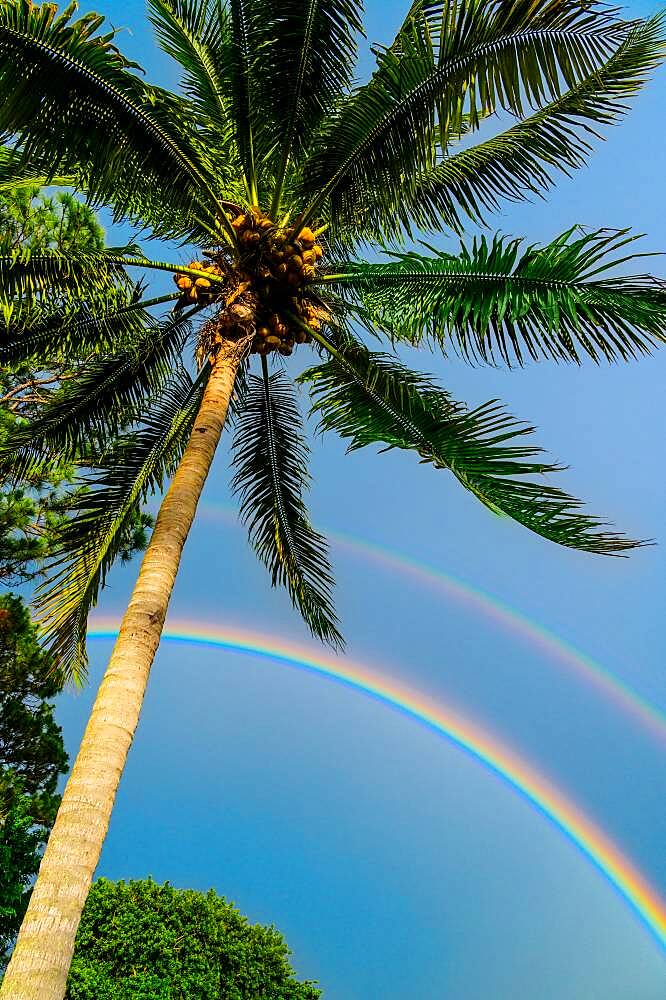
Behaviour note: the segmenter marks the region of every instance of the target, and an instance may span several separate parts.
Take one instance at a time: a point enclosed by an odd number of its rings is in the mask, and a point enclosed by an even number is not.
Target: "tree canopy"
[[[53,658],[40,647],[29,613],[19,597],[5,594],[0,597],[0,959],[18,929],[28,900],[31,882],[37,871],[42,848],[54,819],[59,801],[56,791],[58,777],[66,771],[68,763],[60,728],[54,720],[52,699],[62,687],[62,676],[55,668]]]
[[[251,923],[231,904],[211,890],[206,894],[190,890],[180,890],[148,880],[115,883],[101,878],[92,886],[79,928],[66,994],[68,1000],[208,1000],[315,1000],[322,995],[313,982],[298,982],[289,963],[289,949],[277,929]]]

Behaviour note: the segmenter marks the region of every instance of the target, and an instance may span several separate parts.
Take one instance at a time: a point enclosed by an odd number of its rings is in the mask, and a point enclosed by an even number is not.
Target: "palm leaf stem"
[[[241,92],[241,98],[245,106],[244,111],[246,128],[248,161],[244,168],[245,179],[251,205],[258,206],[259,200],[254,139],[252,124],[253,108],[251,90],[251,59],[249,49],[250,45],[248,35],[247,16],[243,0],[230,0],[229,7],[231,18],[234,45],[241,64],[239,75],[239,85]]]
[[[304,74],[307,57],[312,38],[315,4],[311,2],[306,20],[306,30],[300,58],[296,81],[291,100],[291,108],[285,132],[285,138],[276,179],[270,214],[272,218],[276,218],[279,212],[284,182],[293,142],[297,110],[304,79]]]
[[[219,200],[215,198],[216,205],[219,209],[218,216],[218,220],[221,224],[225,237],[231,246],[237,246],[236,232],[231,225],[226,215],[226,211],[224,207],[227,203]],[[216,242],[219,238],[220,232],[212,227],[202,219],[195,215],[194,219]]]
[[[312,328],[300,317],[294,313],[286,313],[291,322],[300,327],[304,332],[309,334],[314,339],[342,365],[348,371],[353,371],[352,367],[340,351],[323,336],[320,332],[316,331]]]
[[[171,262],[153,261],[146,258],[136,258],[121,256],[108,256],[104,258],[111,263],[118,264],[123,266],[142,267],[155,270],[159,270],[191,276],[197,278],[204,278],[208,280],[213,284],[218,284],[222,285],[226,282],[224,278],[216,277],[210,272],[206,272],[202,270]]]

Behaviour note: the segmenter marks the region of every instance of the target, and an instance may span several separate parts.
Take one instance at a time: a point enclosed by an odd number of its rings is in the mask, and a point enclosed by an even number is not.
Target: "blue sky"
[[[600,874],[530,807],[478,765],[425,730],[361,696],[282,667],[219,651],[164,645],[159,654],[98,874],[113,878],[146,877],[223,893],[253,919],[274,923],[287,935],[299,974],[320,980],[328,1000],[658,1000],[663,996],[664,960],[643,927]],[[551,547],[515,525],[492,517],[448,477],[399,454],[353,453],[333,438],[314,440],[311,510],[315,523],[404,551],[492,593],[575,644],[666,711],[662,632],[665,558],[663,406],[664,354],[623,367],[532,365],[518,372],[476,368],[428,354],[411,360],[472,405],[499,396],[513,413],[539,426],[539,441],[570,468],[561,482],[628,533],[661,543],[623,560],[606,560]],[[334,550],[340,610],[350,654],[462,710],[494,731],[580,803],[666,895],[664,752],[644,730],[540,650],[468,608],[342,550]],[[662,71],[583,171],[561,183],[544,204],[508,207],[495,218],[497,230],[545,241],[571,225],[625,227],[646,233],[645,249],[666,249],[664,108],[666,76]],[[191,532],[172,604],[172,616],[253,628],[280,638],[310,641],[283,593],[272,591],[239,526],[203,517]],[[158,83],[176,85],[175,73],[153,44],[140,3],[103,3],[96,7],[128,30],[121,43]],[[57,713],[74,752],[110,645],[94,643],[92,684],[80,694],[61,697]],[[405,6],[372,1],[366,19],[370,39],[387,42]],[[203,505],[229,504],[228,442],[223,442],[206,488]],[[105,616],[121,612],[138,568],[117,570],[99,608]],[[645,15],[653,6],[635,3],[629,13]]]

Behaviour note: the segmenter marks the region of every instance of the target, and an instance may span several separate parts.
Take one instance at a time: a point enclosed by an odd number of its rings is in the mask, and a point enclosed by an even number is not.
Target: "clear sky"
[[[652,938],[612,887],[565,838],[502,782],[434,734],[361,695],[267,661],[214,650],[165,644],[158,654],[143,714],[98,872],[112,878],[147,877],[225,894],[253,919],[274,923],[287,935],[299,974],[319,980],[332,1000],[663,1000],[666,965]],[[570,467],[561,482],[628,533],[660,542],[621,561],[583,555],[552,546],[484,510],[445,474],[420,465],[405,453],[353,453],[334,438],[314,440],[312,510],[315,524],[401,551],[487,591],[574,644],[665,711],[663,615],[666,550],[663,407],[665,354],[626,366],[572,368],[541,364],[506,373],[429,355],[411,359],[472,405],[499,396],[515,414],[538,425],[540,442]],[[666,897],[664,744],[546,652],[474,608],[334,545],[339,605],[350,657],[458,709],[499,736],[582,806]],[[573,224],[633,228],[646,234],[645,249],[666,250],[664,176],[666,75],[663,70],[583,171],[562,183],[544,204],[507,207],[496,219],[497,230],[545,241]],[[224,442],[206,487],[203,514],[191,533],[172,604],[172,618],[239,627],[314,646],[283,594],[272,590],[237,524],[210,511],[228,504],[228,446]],[[128,29],[121,43],[156,82],[175,86],[176,74],[153,44],[140,0],[99,0],[97,8]],[[71,751],[75,750],[110,643],[92,644],[92,683],[82,694],[62,696],[57,710]],[[369,39],[388,43],[405,4],[368,0]],[[106,617],[121,613],[138,566],[116,571],[98,609]],[[630,14],[649,14],[652,5],[633,3]]]

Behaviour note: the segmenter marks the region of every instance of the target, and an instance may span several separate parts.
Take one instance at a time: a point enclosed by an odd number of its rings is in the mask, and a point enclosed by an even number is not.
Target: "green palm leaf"
[[[517,443],[535,429],[513,419],[493,400],[469,412],[429,379],[412,372],[387,355],[371,354],[359,344],[348,344],[324,364],[305,371],[299,379],[312,384],[313,410],[319,416],[321,430],[333,430],[350,441],[350,450],[376,443],[416,451],[424,461],[448,470],[492,512],[509,517],[546,539],[571,548],[615,556],[640,544],[617,534],[601,530],[603,522],[581,512],[582,503],[557,488],[516,478],[560,471],[561,467],[551,463],[530,460],[543,453],[536,445]]]
[[[90,489],[75,496],[67,523],[61,528],[53,556],[46,568],[47,579],[38,589],[35,602],[41,629],[45,639],[67,677],[80,683],[85,677],[87,662],[86,645],[87,619],[117,555],[123,550],[126,534],[137,508],[150,495],[162,489],[165,480],[175,472],[192,429],[209,373],[209,366],[205,366],[195,383],[183,369],[174,373],[159,403],[154,406],[140,431],[120,438],[115,446],[96,463],[96,473],[89,481]]]
[[[74,175],[62,176],[49,176],[50,171],[45,167],[41,168],[35,164],[27,163],[16,150],[8,146],[0,146],[0,192],[14,192],[23,188],[43,187],[48,181],[51,186],[66,187],[75,187],[76,179]]]
[[[154,397],[162,391],[180,357],[189,330],[188,319],[191,313],[174,316],[162,324],[152,321],[134,344],[115,354],[96,357],[82,364],[74,376],[61,387],[41,409],[39,417],[26,427],[19,426],[7,439],[0,453],[0,459],[17,479],[27,478],[49,455],[57,455],[61,461],[68,461],[88,452],[90,442],[110,440],[117,428],[142,418]]]
[[[236,472],[231,486],[241,499],[241,517],[248,527],[250,540],[260,558],[270,571],[273,585],[280,584],[286,586],[292,600],[315,636],[341,648],[343,641],[337,628],[338,620],[332,607],[331,592],[333,584],[325,539],[311,527],[303,498],[303,490],[309,482],[308,463],[309,451],[302,435],[302,423],[290,384],[280,370],[269,376],[264,359],[263,377],[249,376],[237,422],[233,460]]]
[[[150,308],[177,300],[181,296],[179,292],[147,299],[141,298],[143,287],[139,284],[129,290],[122,288],[100,307],[86,302],[60,303],[54,309],[51,301],[35,303],[25,306],[19,303],[9,316],[9,337],[0,337],[0,363],[10,366],[31,362],[43,367],[69,359],[117,350],[125,343],[136,343],[149,321],[147,312]]]
[[[81,251],[75,250],[60,251],[56,249],[34,253],[27,248],[20,248],[0,256],[0,297],[6,301],[19,300],[25,306],[37,301],[62,299],[75,300],[84,297],[86,301],[104,301],[108,296],[124,279],[123,264],[135,264],[146,267],[148,262],[135,256],[137,248],[133,246],[128,247]]]
[[[104,19],[93,13],[72,21],[73,5],[58,16],[53,5],[34,6],[29,0],[6,0],[0,7],[0,129],[18,136],[25,162],[49,163],[48,177],[76,172],[93,200],[113,205],[117,216],[146,222],[163,235],[179,236],[202,232],[195,219],[201,216],[213,227],[205,199],[210,180],[203,177],[193,141],[186,101],[142,82],[130,69],[137,68],[122,57],[113,43],[115,32],[97,33]]]
[[[278,7],[271,2],[265,6],[271,41],[261,63],[261,82],[265,97],[264,106],[270,117],[270,125],[279,155],[272,211],[274,217],[278,213],[282,188],[290,157],[308,148],[310,139],[325,117],[334,111],[338,102],[351,88],[357,55],[357,37],[362,31],[362,2],[358,0],[285,0]]]
[[[75,301],[82,297],[87,301],[98,301],[103,304],[118,285],[128,280],[123,270],[129,267],[183,274],[196,278],[206,278],[213,284],[224,284],[226,279],[176,262],[153,261],[144,257],[136,244],[123,247],[110,247],[99,250],[74,251],[70,249],[64,252],[55,249],[33,253],[24,247],[0,256],[0,301],[10,302],[19,299],[24,306],[29,306],[38,301],[63,299]]]
[[[663,59],[666,44],[665,15],[659,15],[647,21],[638,23],[606,62],[578,84],[524,120],[480,143],[451,155],[447,154],[433,166],[405,182],[392,212],[387,211],[386,190],[368,187],[357,197],[355,224],[350,230],[358,239],[358,233],[368,229],[381,238],[393,238],[416,229],[422,232],[442,230],[443,226],[460,233],[466,216],[478,223],[484,223],[488,212],[497,211],[503,200],[516,201],[526,199],[551,187],[557,170],[567,174],[586,163],[593,149],[591,140],[603,138],[599,128],[618,123],[628,110],[627,101],[641,89],[650,73]]]
[[[158,40],[164,51],[180,63],[184,71],[183,89],[189,100],[196,117],[198,152],[211,174],[217,178],[226,198],[242,199],[241,168],[236,142],[230,80],[229,12],[220,0],[148,0],[149,17],[155,28]]]
[[[500,108],[522,117],[528,107],[540,107],[560,94],[563,84],[571,89],[601,67],[630,32],[630,25],[614,20],[603,6],[564,0],[560,3],[539,0],[535,3],[489,4],[484,0],[446,0],[428,5],[417,5],[393,46],[378,53],[378,69],[369,83],[352,96],[331,124],[304,170],[304,186],[313,199],[305,216],[317,211],[329,199],[335,220],[352,214],[363,191],[376,186],[386,192],[386,211],[399,202],[400,191],[420,173],[435,166],[438,146],[446,149],[448,135],[458,136],[465,121],[473,126]]]
[[[458,256],[434,252],[430,258],[416,253],[394,254],[394,262],[383,264],[359,264],[350,266],[347,275],[331,276],[330,285],[355,296],[367,321],[389,332],[391,336],[417,344],[428,337],[447,349],[450,344],[467,359],[521,364],[525,358],[580,362],[582,354],[598,360],[626,360],[646,354],[666,340],[666,283],[646,275],[606,276],[611,271],[642,256],[623,252],[636,238],[623,231],[581,234],[571,229],[545,246],[523,246],[522,241],[495,236],[490,244],[483,236]]]

